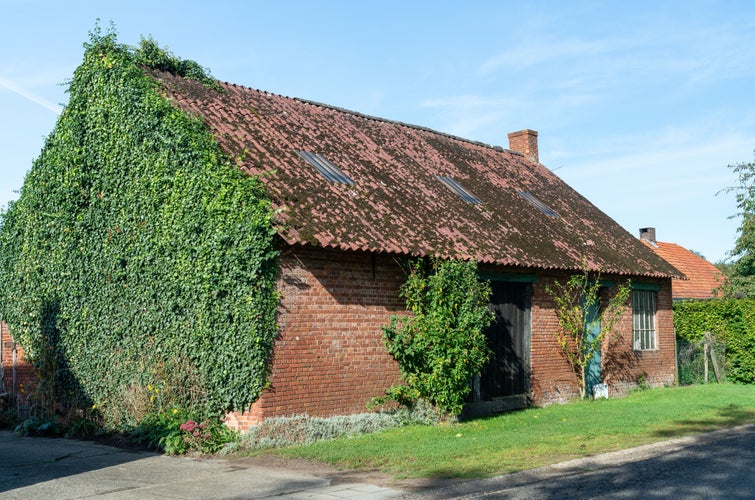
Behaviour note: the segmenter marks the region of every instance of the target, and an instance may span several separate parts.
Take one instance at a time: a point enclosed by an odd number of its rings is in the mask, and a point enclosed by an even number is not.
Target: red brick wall
[[[621,395],[634,388],[642,381],[650,386],[656,387],[675,384],[675,337],[673,321],[671,280],[657,280],[656,284],[661,285],[656,297],[656,317],[657,349],[653,350],[636,351],[632,350],[632,322],[630,313],[624,316],[620,325],[623,335],[608,347],[604,346],[603,362],[612,394]]]
[[[361,252],[352,252],[294,247],[281,254],[278,284],[281,297],[278,317],[280,334],[275,346],[270,386],[247,413],[229,415],[229,425],[242,429],[271,416],[284,416],[307,413],[311,416],[329,416],[364,412],[371,398],[384,395],[385,389],[399,381],[399,367],[385,349],[381,327],[388,324],[390,315],[404,312],[404,302],[399,296],[399,288],[406,278],[392,257]]]
[[[278,284],[281,295],[279,314],[280,335],[275,347],[271,385],[247,413],[229,415],[229,424],[242,430],[268,417],[307,413],[312,416],[326,416],[363,412],[368,401],[399,380],[399,370],[383,345],[381,326],[388,324],[390,314],[403,313],[404,303],[397,294],[406,277],[391,256],[373,256],[367,253],[295,247],[288,250],[281,256]],[[623,333],[603,348],[603,373],[613,395],[619,395],[636,386],[641,375],[649,385],[671,384],[674,380],[674,338],[671,307],[670,280],[662,280],[657,299],[658,350],[638,352],[631,350],[631,306],[627,308],[618,328]],[[576,379],[567,361],[561,354],[555,339],[557,320],[552,299],[544,290],[555,279],[566,281],[569,276],[565,272],[539,276],[533,287],[531,322],[531,400],[536,406],[565,401],[580,396]]]
[[[543,405],[555,402],[563,402],[579,396],[579,388],[573,371],[565,357],[561,353],[556,338],[556,333],[558,329],[558,322],[552,297],[546,293],[546,287],[556,280],[563,283],[570,278],[568,274],[557,274],[549,276],[540,275],[537,282],[533,284],[533,289],[531,319],[531,397],[534,405]]]
[[[0,393],[4,387],[9,395],[8,401],[14,405],[18,404],[27,405],[27,399],[35,387],[37,382],[36,374],[32,365],[26,361],[24,350],[11,336],[8,328],[5,323],[0,322],[0,344],[3,370],[4,376],[3,387],[0,387]]]
[[[673,324],[671,286],[670,280],[649,281],[660,286],[656,302],[657,311],[656,315],[657,349],[650,351],[633,351],[632,346],[632,323],[631,306],[627,306],[626,310],[616,328],[617,336],[604,343],[602,351],[602,372],[604,380],[609,386],[609,395],[623,395],[630,389],[636,387],[641,379],[650,386],[660,386],[673,384],[675,380],[675,338]],[[544,291],[556,279],[562,282],[568,279],[568,274],[555,274],[550,276],[541,276],[533,287],[531,349],[531,378],[532,400],[535,405],[545,405],[556,402],[563,402],[579,396],[579,390],[576,379],[569,364],[561,353],[554,336],[558,326],[552,298]],[[609,298],[609,293],[616,293],[614,288],[603,293],[602,301],[605,306]],[[622,278],[606,276],[617,283],[624,282]]]

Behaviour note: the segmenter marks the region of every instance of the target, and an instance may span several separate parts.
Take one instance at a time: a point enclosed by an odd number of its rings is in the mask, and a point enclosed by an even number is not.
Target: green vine
[[[70,100],[24,182],[19,199],[10,205],[0,220],[0,315],[56,393],[48,395],[70,407],[99,409],[107,424],[118,425],[124,400],[142,387],[164,385],[175,396],[165,404],[214,413],[249,407],[265,386],[275,334],[277,252],[273,243],[272,212],[259,181],[240,172],[222,152],[202,122],[172,107],[143,67],[156,67],[200,79],[208,77],[197,64],[179,60],[147,39],[138,50],[117,43],[114,31],[103,34],[96,28],[85,46],[84,59],[69,85]]]
[[[572,275],[565,284],[556,281],[551,285],[546,286],[546,293],[551,296],[554,302],[558,325],[555,335],[562,354],[568,361],[577,379],[582,400],[587,396],[587,371],[591,362],[601,351],[604,339],[614,340],[621,333],[614,330],[625,311],[631,294],[631,284],[627,282],[617,288],[605,307],[601,307],[601,289],[603,285],[599,272],[591,273],[585,264],[582,273]]]
[[[406,386],[393,387],[386,392],[390,398],[409,405],[419,399],[430,401],[443,413],[457,415],[461,412],[465,399],[471,389],[470,380],[481,372],[490,355],[484,331],[494,318],[486,306],[491,292],[489,283],[478,280],[475,262],[449,261],[431,259],[431,272],[426,272],[424,260],[418,260],[412,265],[407,281],[400,291],[412,316],[392,316],[390,325],[383,328],[388,350],[398,363]]]

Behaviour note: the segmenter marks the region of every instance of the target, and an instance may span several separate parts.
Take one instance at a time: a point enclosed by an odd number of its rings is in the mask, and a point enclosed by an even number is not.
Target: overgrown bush
[[[725,369],[727,380],[742,383],[755,383],[755,299],[710,299],[697,301],[683,301],[674,303],[674,324],[678,337],[692,343],[700,341],[706,332],[710,332],[719,340],[725,342],[726,356],[726,365]]]
[[[148,413],[130,433],[130,437],[135,441],[151,448],[163,451],[169,454],[182,454],[193,451],[203,454],[213,454],[219,451],[227,444],[238,440],[238,433],[228,427],[217,417],[198,418],[199,424],[187,411],[177,408],[167,411],[160,410]]]
[[[135,49],[119,44],[113,31],[103,35],[97,28],[85,46],[84,58],[69,85],[70,100],[25,180],[19,197],[0,218],[0,315],[39,371],[47,402],[62,402],[67,409],[98,407],[107,428],[134,423],[143,417],[123,410],[124,395],[153,383],[173,392],[173,403],[195,414],[218,415],[227,410],[248,408],[265,386],[275,334],[277,252],[273,243],[272,212],[259,181],[239,171],[232,158],[225,157],[202,122],[173,107],[141,64],[204,80],[208,77],[196,63],[183,62],[148,39]]]
[[[389,388],[387,397],[408,405],[419,399],[424,399],[437,406],[441,412],[451,415],[459,415],[471,389],[470,380],[481,372],[490,355],[484,331],[492,322],[493,317],[487,306],[491,290],[489,283],[479,280],[474,262],[434,259],[429,259],[430,269],[426,269],[428,261],[421,259],[412,264],[408,278],[400,290],[411,316],[392,316],[390,325],[383,328],[388,350],[398,363],[405,385]]]

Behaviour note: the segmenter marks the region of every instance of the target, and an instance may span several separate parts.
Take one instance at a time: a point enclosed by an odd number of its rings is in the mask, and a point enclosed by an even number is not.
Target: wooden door
[[[500,281],[491,281],[492,291],[489,307],[495,315],[494,323],[485,331],[488,340],[488,344],[492,351],[492,355],[480,379],[480,400],[491,401],[501,398],[513,398],[525,402],[515,404],[525,406],[530,387],[529,352],[530,348],[530,322],[531,284]]]

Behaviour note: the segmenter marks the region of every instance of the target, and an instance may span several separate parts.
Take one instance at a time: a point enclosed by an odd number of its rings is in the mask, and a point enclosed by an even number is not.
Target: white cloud
[[[23,88],[6,78],[0,77],[0,87],[4,88],[32,102],[57,114],[60,114],[63,108],[59,105],[57,105]]]
[[[510,48],[482,62],[477,69],[477,73],[482,76],[486,76],[496,72],[503,68],[521,69],[555,60],[562,60],[568,58],[575,58],[592,57],[610,50],[610,46],[603,41],[586,41],[574,38],[560,39],[552,37],[548,39],[540,39],[536,41],[529,41]]]

